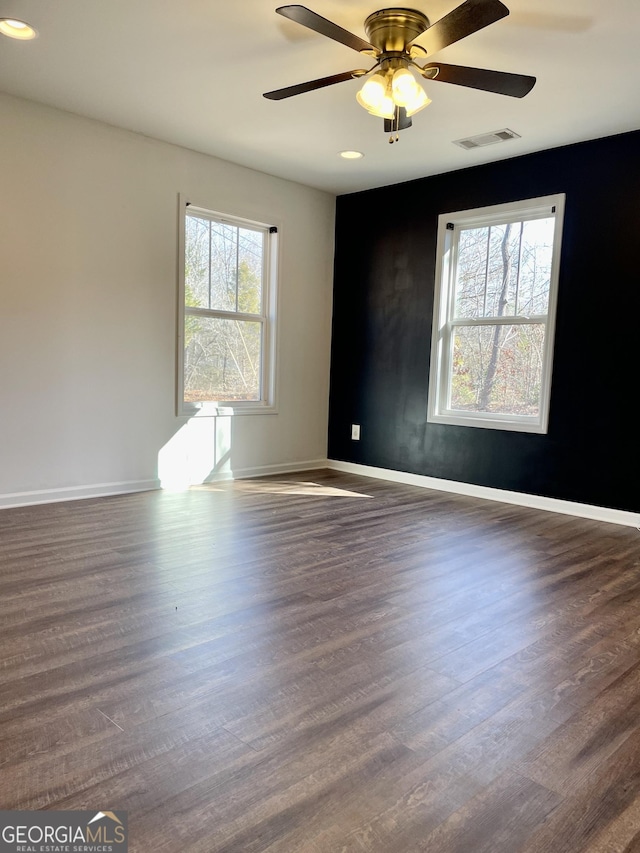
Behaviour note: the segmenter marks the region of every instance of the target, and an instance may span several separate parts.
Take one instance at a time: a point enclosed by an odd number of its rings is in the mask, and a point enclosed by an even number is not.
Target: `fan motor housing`
[[[430,26],[430,21],[425,14],[417,10],[405,8],[390,8],[377,11],[369,15],[365,21],[364,26],[369,42],[382,53],[391,52],[402,52]]]

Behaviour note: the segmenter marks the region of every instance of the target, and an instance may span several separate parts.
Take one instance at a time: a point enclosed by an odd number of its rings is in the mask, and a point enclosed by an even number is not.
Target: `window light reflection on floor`
[[[369,498],[373,496],[310,481],[292,482],[284,481],[272,482],[253,480],[236,481],[236,485],[240,486],[242,490],[259,493],[286,494],[308,496],[317,496]]]

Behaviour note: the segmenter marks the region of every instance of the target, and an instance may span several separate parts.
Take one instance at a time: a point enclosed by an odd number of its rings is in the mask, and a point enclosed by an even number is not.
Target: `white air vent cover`
[[[467,150],[469,150],[515,139],[520,138],[520,135],[509,129],[504,129],[492,132],[454,141],[455,144]]]

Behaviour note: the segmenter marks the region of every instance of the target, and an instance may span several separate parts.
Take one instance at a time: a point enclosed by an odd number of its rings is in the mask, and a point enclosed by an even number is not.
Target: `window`
[[[179,357],[179,414],[234,414],[274,411],[275,277],[277,229],[264,224],[242,220],[181,203],[184,214],[182,221],[182,266],[180,278]]]
[[[428,420],[432,422],[543,433],[547,430],[553,348],[555,311],[564,196],[560,195],[444,215],[439,217],[436,281]]]

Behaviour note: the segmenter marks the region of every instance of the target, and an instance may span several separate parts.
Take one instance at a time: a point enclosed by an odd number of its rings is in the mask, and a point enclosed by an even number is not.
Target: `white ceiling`
[[[568,143],[640,128],[640,60],[640,0],[506,0],[511,15],[433,56],[445,62],[533,75],[539,80],[531,93],[521,100],[435,82],[424,82],[433,103],[414,118],[414,126],[400,134],[400,143],[389,145],[380,120],[372,117],[356,104],[357,80],[276,102],[263,99],[262,92],[369,65],[354,51],[275,14],[276,0],[30,0],[0,0],[0,16],[24,18],[39,30],[38,40],[18,43],[0,35],[0,90],[336,193],[374,187],[478,164]],[[362,23],[369,13],[385,6],[375,0],[308,0],[304,5],[366,39]],[[515,130],[523,138],[470,152],[451,144],[453,140],[504,128]],[[414,3],[434,22],[458,5],[457,0],[420,0]],[[360,161],[343,161],[336,152],[357,148],[366,156]]]

